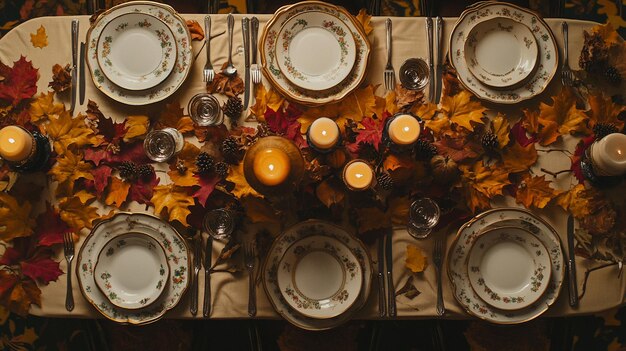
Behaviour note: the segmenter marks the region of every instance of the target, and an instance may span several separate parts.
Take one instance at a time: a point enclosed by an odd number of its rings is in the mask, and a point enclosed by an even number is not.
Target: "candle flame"
[[[320,133],[324,136],[325,136],[329,133],[325,130],[324,130]]]
[[[274,171],[275,167],[275,165],[273,164],[269,164],[268,167],[270,171]]]
[[[358,174],[355,174],[356,178],[360,178],[364,177],[364,175],[360,173],[356,173]]]
[[[16,142],[14,138],[9,138],[8,141],[9,143],[14,144]]]
[[[407,126],[406,126],[403,128],[404,132],[409,132],[410,130],[411,129]]]

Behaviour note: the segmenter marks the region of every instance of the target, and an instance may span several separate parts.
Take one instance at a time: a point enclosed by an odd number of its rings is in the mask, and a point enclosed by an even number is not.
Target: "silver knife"
[[[200,233],[200,235],[193,229],[189,229],[194,235],[193,243],[194,247],[194,262],[193,260],[194,267],[192,284],[191,297],[190,313],[194,316],[196,316],[198,311],[198,289],[199,273],[202,266],[201,259],[202,237]]]
[[[245,79],[244,84],[244,96],[243,111],[245,112],[248,107],[250,96],[250,26],[249,19],[245,16],[242,20],[242,28],[244,48]]]
[[[569,303],[571,307],[577,306],[579,301],[578,296],[577,280],[575,259],[574,230],[574,219],[572,215],[569,215],[567,223],[567,233],[568,255],[569,290]]]
[[[71,23],[71,33],[72,55],[72,67],[71,90],[71,103],[70,112],[72,115],[76,104],[76,96],[77,92],[76,89],[77,85],[77,81],[78,49],[79,22],[78,19],[73,19]]]
[[[434,65],[433,44],[433,22],[431,17],[426,17],[426,25],[428,42],[429,58],[429,74],[430,78],[428,99],[430,103],[434,101],[435,87],[436,78],[435,77]]]
[[[396,309],[395,290],[393,279],[393,263],[392,242],[392,238],[393,230],[390,228],[386,234],[386,241],[385,250],[387,283],[388,313],[389,317],[396,317],[397,313]]]
[[[80,105],[83,105],[85,100],[85,88],[86,90],[85,83],[85,59],[86,61],[85,54],[85,43],[81,41],[80,48],[80,62],[79,85],[79,101]]]
[[[213,237],[210,235],[208,235],[206,244],[205,253],[204,267],[205,277],[205,284],[203,304],[203,317],[210,317],[211,307],[211,288],[210,284],[212,260],[212,249]]]
[[[378,240],[378,249],[377,253],[378,267],[378,275],[379,297],[379,313],[380,317],[386,317],[385,285],[383,274],[385,270],[385,256],[384,245],[385,239],[382,234]]]
[[[443,23],[443,19],[439,15],[436,19],[436,30],[437,36],[435,45],[436,47],[437,55],[436,78],[435,105],[436,103],[437,105],[440,101],[442,90],[442,69],[443,71],[442,64],[442,45],[441,41],[442,39]]]

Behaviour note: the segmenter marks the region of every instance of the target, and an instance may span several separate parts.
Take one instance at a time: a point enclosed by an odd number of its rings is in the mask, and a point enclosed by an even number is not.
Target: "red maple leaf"
[[[537,141],[536,135],[530,138],[527,136],[527,130],[523,126],[521,122],[518,122],[511,128],[510,135],[513,140],[517,141],[519,145],[525,147]]]
[[[120,143],[120,149],[118,150],[104,146],[93,148],[87,148],[85,151],[85,160],[91,161],[98,167],[103,161],[111,165],[115,165],[125,161],[131,161],[140,164],[149,162],[144,150],[142,140],[130,143]]]
[[[22,258],[22,253],[14,248],[12,247],[7,247],[3,255],[0,259],[0,265],[6,265],[8,266],[18,264],[20,259]]]
[[[264,116],[270,130],[276,134],[281,135],[294,142],[300,148],[308,146],[300,131],[301,127],[301,123],[296,120],[303,112],[291,103],[286,109],[277,111],[267,108]]]
[[[3,99],[9,102],[14,106],[18,105],[23,99],[31,98],[37,92],[38,69],[34,68],[31,61],[26,61],[25,57],[21,56],[19,60],[14,62],[13,67],[9,67],[0,61],[0,76],[4,77],[4,80],[0,84],[0,99]]]
[[[131,186],[129,192],[129,197],[130,201],[135,201],[141,204],[150,204],[150,201],[153,195],[154,188],[159,184],[160,179],[155,176],[157,175],[153,172],[150,179],[144,179],[140,178],[135,182],[131,183]]]
[[[192,195],[201,205],[205,205],[208,198],[214,190],[216,185],[221,179],[221,178],[214,174],[209,176],[199,175],[194,175],[198,180],[199,187]]]
[[[36,242],[35,247],[48,247],[57,244],[63,243],[63,235],[66,233],[71,231],[70,227],[62,220],[58,212],[49,204],[47,204],[47,210],[38,216],[37,221],[37,231],[35,235]]]
[[[21,263],[22,273],[26,276],[43,283],[43,284],[47,284],[51,281],[56,281],[58,277],[64,272],[59,269],[59,263],[54,261],[49,257],[45,257],[41,255],[22,262]]]
[[[364,128],[356,130],[357,135],[354,143],[347,143],[346,147],[351,153],[356,154],[362,145],[367,144],[372,145],[378,152],[382,137],[383,131],[386,121],[390,116],[388,112],[384,112],[381,118],[373,117],[366,117],[361,122]]]
[[[110,177],[112,173],[112,168],[107,165],[102,164],[92,171],[94,178],[93,183],[93,187],[95,190],[97,195],[100,196],[103,194],[104,190],[108,185],[110,181]]]
[[[449,157],[456,162],[460,162],[469,158],[474,158],[478,156],[481,149],[481,146],[472,140],[463,138],[453,138],[445,135],[443,138],[433,143],[441,154]]]
[[[576,178],[580,184],[584,182],[585,178],[582,171],[581,165],[581,161],[585,152],[596,139],[595,135],[591,135],[579,141],[576,147],[574,154],[571,158],[571,165],[570,169],[573,173]]]

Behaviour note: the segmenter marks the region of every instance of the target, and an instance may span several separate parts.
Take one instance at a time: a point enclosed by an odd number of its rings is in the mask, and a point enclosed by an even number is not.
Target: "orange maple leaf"
[[[260,198],[264,197],[250,186],[245,178],[243,168],[243,161],[237,166],[231,166],[229,169],[229,173],[226,179],[226,181],[233,183],[235,186],[231,192],[235,197],[240,199],[249,196],[260,197]]]
[[[470,131],[474,130],[473,123],[480,124],[484,124],[484,112],[487,110],[480,102],[471,100],[472,95],[469,91],[463,90],[453,96],[443,96],[441,103],[441,110],[450,120],[453,123],[463,127]]]
[[[270,88],[268,92],[263,85],[264,84],[259,84],[254,86],[256,90],[255,99],[255,104],[249,108],[252,115],[256,116],[257,120],[264,121],[264,115],[268,107],[269,108],[274,111],[278,111],[283,105],[286,99],[275,90]]]
[[[194,176],[194,173],[197,169],[195,162],[197,157],[201,152],[199,148],[193,144],[185,142],[182,150],[177,154],[176,161],[182,162],[186,170],[182,173],[178,170],[177,163],[179,162],[173,162],[170,164],[168,174],[173,183],[179,186],[191,186],[198,185],[198,178]]]
[[[33,47],[38,48],[43,48],[47,46],[48,46],[48,39],[45,28],[42,24],[37,30],[36,33],[31,33],[30,35],[30,39],[33,46]]]
[[[17,200],[17,199],[4,192],[0,192],[0,240],[8,242],[18,237],[25,237],[31,235],[36,224],[34,218],[31,214],[32,205],[26,201],[20,205]]]
[[[552,123],[556,123],[559,135],[570,134],[577,132],[583,132],[587,129],[585,123],[588,118],[584,111],[576,108],[576,97],[571,88],[563,87],[558,95],[552,97],[552,104],[550,105],[543,103],[540,104],[540,108],[539,123],[545,127]]]
[[[127,198],[131,185],[131,183],[126,182],[116,177],[112,177],[111,182],[108,193],[105,199],[105,203],[110,206],[114,206],[119,208],[123,205]]]
[[[477,162],[473,165],[463,165],[458,168],[462,171],[462,182],[468,205],[473,212],[479,209],[489,208],[489,200],[498,195],[502,195],[504,186],[511,184],[509,177],[509,172],[503,167],[486,167],[483,162]]]
[[[423,272],[427,266],[427,259],[423,251],[418,247],[414,245],[410,244],[406,246],[405,263],[405,267],[411,271],[411,272],[416,273]]]
[[[607,124],[612,124],[617,127],[618,130],[622,130],[624,126],[624,121],[618,118],[619,115],[626,110],[626,106],[624,106],[613,103],[611,97],[606,97],[601,93],[597,95],[590,95],[588,99],[590,110],[588,111],[589,117],[589,127],[592,128],[598,123]]]
[[[156,124],[156,129],[161,129],[169,127],[174,128],[183,133],[193,132],[194,128],[193,122],[190,117],[183,114],[183,108],[181,107],[179,102],[173,102],[165,105],[165,109],[161,114],[159,119]]]
[[[30,119],[32,123],[37,124],[41,122],[47,121],[51,118],[58,118],[59,114],[65,112],[65,107],[62,103],[57,103],[54,101],[55,91],[51,91],[46,93],[42,93],[34,100],[31,103],[29,110]]]
[[[373,28],[370,23],[372,15],[369,15],[365,9],[361,9],[356,17],[357,21],[361,24],[364,30],[366,35],[369,35],[373,30]]]
[[[550,187],[550,182],[545,180],[545,175],[539,176],[531,176],[530,174],[526,174],[522,180],[516,194],[516,202],[522,204],[527,208],[533,206],[540,209],[545,207],[549,202],[561,193],[561,192]]]
[[[538,156],[534,144],[530,144],[523,148],[519,143],[514,143],[513,145],[503,150],[502,157],[504,167],[508,172],[515,173],[528,170],[533,165],[536,163]]]
[[[63,110],[55,118],[51,118],[48,124],[43,125],[43,129],[48,137],[53,141],[54,149],[58,154],[63,154],[71,144],[77,147],[82,147],[88,145],[100,145],[102,138],[93,133],[95,132],[85,124],[85,115],[79,114],[76,118],[72,118],[68,111]]]
[[[82,153],[75,153],[67,149],[61,156],[57,157],[57,161],[48,173],[52,178],[54,180],[60,183],[66,183],[67,190],[72,193],[75,181],[82,178],[89,180],[95,180],[92,173],[93,165],[84,161]]]
[[[173,184],[161,185],[154,188],[154,192],[151,201],[154,205],[156,214],[169,221],[173,221],[175,220],[186,226],[188,225],[187,221],[187,217],[191,212],[189,207],[194,205],[194,199],[189,194],[188,188],[177,186]]]
[[[587,190],[583,184],[578,184],[568,191],[561,194],[556,198],[556,203],[565,210],[570,212],[577,218],[582,218],[590,214],[590,203],[593,197],[593,191]]]

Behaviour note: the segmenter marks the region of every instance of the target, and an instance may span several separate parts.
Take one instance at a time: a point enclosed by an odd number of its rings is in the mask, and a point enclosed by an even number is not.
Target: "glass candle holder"
[[[154,130],[148,133],[144,141],[144,149],[148,158],[156,162],[166,162],[183,149],[184,141],[182,134],[176,128],[166,128],[161,130]]]
[[[398,151],[409,147],[415,143],[421,133],[421,120],[414,115],[402,113],[398,113],[387,120],[383,130],[382,143],[386,146]]]
[[[430,78],[429,67],[425,60],[418,58],[410,58],[405,61],[400,68],[399,75],[400,81],[403,87],[410,90],[415,90],[419,91],[424,89],[428,85]]]
[[[0,130],[0,157],[5,160],[11,169],[18,172],[32,172],[46,169],[50,166],[48,162],[51,154],[51,149],[50,140],[36,130],[31,132],[20,126],[8,126]]]
[[[356,159],[351,161],[344,166],[342,177],[344,182],[348,189],[355,191],[363,191],[371,188],[374,182],[374,172],[371,166],[363,160]]]
[[[192,97],[188,105],[188,111],[191,118],[197,126],[215,126],[223,124],[223,114],[219,102],[213,95],[205,93],[199,93]]]
[[[424,239],[431,233],[432,229],[438,224],[440,216],[440,208],[436,202],[429,198],[423,198],[416,200],[410,205],[409,214],[409,221],[407,227],[408,234],[417,239]]]
[[[288,178],[291,168],[291,163],[287,153],[278,148],[269,147],[259,151],[253,162],[253,168],[255,176],[263,185],[270,186],[276,186],[282,184]]]
[[[228,238],[232,233],[234,231],[235,223],[234,219],[232,215],[229,210],[223,209],[216,209],[209,212],[204,216],[203,221],[203,229],[210,235],[214,238],[220,240],[224,240]]]
[[[306,135],[309,146],[315,150],[322,153],[327,153],[333,150],[338,143],[340,142],[341,136],[339,128],[335,121],[326,117],[322,117],[316,119],[309,127]]]

